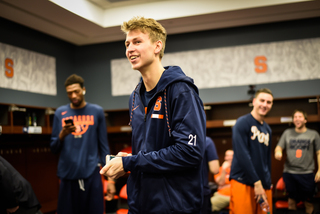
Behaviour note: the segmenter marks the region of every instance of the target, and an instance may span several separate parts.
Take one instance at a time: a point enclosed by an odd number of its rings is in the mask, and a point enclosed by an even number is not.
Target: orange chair
[[[120,200],[121,199],[127,200],[127,184],[125,184],[121,189],[119,193]],[[128,209],[121,208],[119,209],[118,209],[116,213],[119,214],[126,214],[128,213]]]
[[[130,146],[127,147],[122,149],[120,152],[132,153],[132,147]]]
[[[277,200],[275,203],[275,208],[278,209],[288,209],[288,200],[287,193],[285,188],[285,184],[283,180],[283,177],[281,177],[278,181],[276,185],[275,192],[275,196],[279,195],[279,191],[281,193],[282,191],[282,195],[285,197],[286,200]],[[300,201],[301,202],[297,203],[297,208],[304,208],[304,203]]]

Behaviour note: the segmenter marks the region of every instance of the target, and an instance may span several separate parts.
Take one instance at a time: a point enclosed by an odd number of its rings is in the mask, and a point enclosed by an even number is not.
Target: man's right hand
[[[60,132],[59,137],[59,138],[61,141],[64,140],[65,137],[76,130],[76,128],[73,124],[72,126],[71,123],[69,123],[65,125]]]
[[[254,188],[255,198],[257,202],[258,203],[260,199],[261,198],[262,198],[264,202],[265,202],[268,207],[269,205],[269,203],[268,203],[266,194],[264,189],[260,180],[254,183]]]

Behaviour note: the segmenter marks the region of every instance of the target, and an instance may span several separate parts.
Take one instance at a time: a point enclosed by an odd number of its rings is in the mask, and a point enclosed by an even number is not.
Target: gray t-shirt
[[[307,131],[303,133],[297,133],[294,128],[292,128],[285,130],[280,139],[277,145],[286,150],[287,158],[285,162],[284,168],[284,172],[296,174],[305,174],[314,172],[315,165],[314,162],[314,154],[320,150],[320,139],[319,135],[317,131],[311,129],[307,129]]]

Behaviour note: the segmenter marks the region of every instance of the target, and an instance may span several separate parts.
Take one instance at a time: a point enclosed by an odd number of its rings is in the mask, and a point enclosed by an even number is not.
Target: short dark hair
[[[307,114],[304,110],[300,109],[295,109],[292,115],[292,119],[293,119],[296,112],[298,112],[302,113],[306,121],[307,119]]]
[[[258,97],[259,94],[261,93],[265,93],[270,94],[273,98],[273,95],[270,89],[266,88],[262,88],[258,90],[257,90],[255,94],[255,98]]]
[[[82,77],[75,74],[73,74],[69,76],[66,80],[64,84],[65,86],[66,87],[73,84],[78,84],[76,83],[80,84],[81,88],[83,88],[84,84],[84,79]]]

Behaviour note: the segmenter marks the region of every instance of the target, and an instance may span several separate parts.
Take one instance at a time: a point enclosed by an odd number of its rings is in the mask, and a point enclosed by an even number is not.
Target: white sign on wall
[[[162,62],[162,66],[173,65],[179,65],[185,73],[192,78],[199,89],[210,88],[261,84],[281,82],[320,79],[320,38],[308,39],[277,42],[229,47],[171,53],[165,53]],[[112,96],[129,95],[133,91],[138,82],[141,75],[138,71],[132,70],[130,63],[126,58],[111,60]]]
[[[36,93],[51,95],[57,95],[56,80],[56,61],[54,57],[49,56],[2,43],[0,43],[0,87],[5,88]]]

